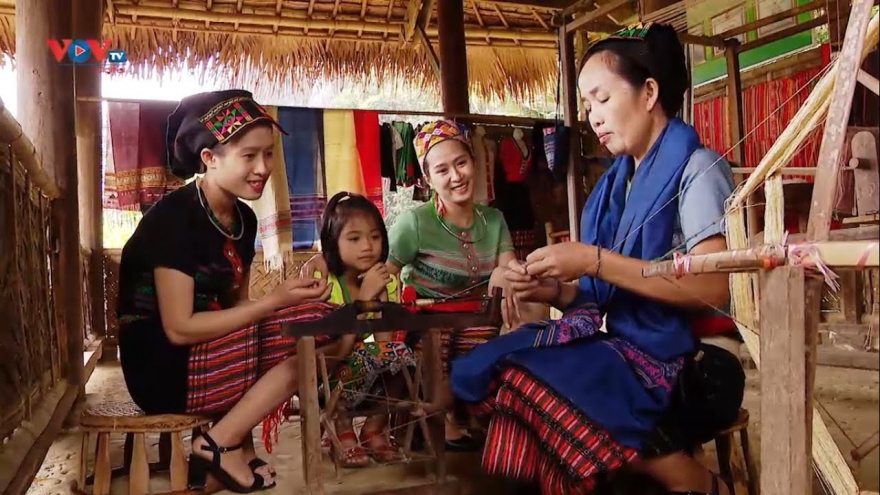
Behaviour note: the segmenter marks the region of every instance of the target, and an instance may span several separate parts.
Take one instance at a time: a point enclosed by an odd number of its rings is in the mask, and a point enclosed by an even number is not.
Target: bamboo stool
[[[187,491],[188,465],[182,440],[181,433],[190,430],[199,430],[212,420],[206,417],[168,414],[162,415],[147,415],[131,401],[107,401],[89,407],[81,414],[79,426],[82,434],[79,470],[76,483],[73,487],[74,492],[89,495],[109,495],[112,477],[129,475],[129,495],[145,495],[149,493],[149,480],[151,473],[170,469],[171,493]],[[112,470],[110,463],[109,445],[111,433],[126,433],[124,465]],[[149,433],[160,433],[159,451],[161,460],[157,463],[149,464],[147,460],[147,447],[145,436]],[[94,474],[90,476],[87,472],[90,441],[93,436],[97,437]]]
[[[757,495],[757,474],[750,451],[748,436],[749,413],[745,408],[740,408],[738,417],[732,426],[718,433],[714,438],[720,473],[726,479],[731,480],[735,495]],[[742,452],[742,458],[736,448],[736,433],[738,433]]]

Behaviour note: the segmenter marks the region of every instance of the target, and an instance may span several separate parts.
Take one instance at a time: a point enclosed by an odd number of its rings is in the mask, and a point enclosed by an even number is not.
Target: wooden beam
[[[727,81],[728,114],[727,118],[734,162],[740,165],[744,165],[744,144],[742,140],[744,133],[744,122],[742,110],[742,86],[740,74],[741,70],[738,52],[739,41],[730,40],[725,50]]]
[[[46,39],[72,39],[71,3],[64,0],[18,0],[15,18],[17,55],[17,87],[19,107],[18,115],[24,133],[30,137],[46,171],[58,186],[60,198],[51,203],[51,215],[54,231],[57,235],[60,252],[56,283],[53,287],[55,307],[46,309],[52,312],[66,341],[58,342],[58,352],[65,353],[67,366],[66,373],[68,381],[84,395],[83,368],[83,341],[81,263],[80,257],[77,173],[75,143],[69,124],[75,120],[72,102],[74,97],[72,67],[58,64],[46,48]],[[35,301],[34,304],[48,304],[48,301]]]
[[[877,239],[880,234],[880,226],[874,225],[866,226],[833,230],[829,232],[829,241],[865,241]],[[765,232],[761,231],[750,237],[750,246],[755,247],[763,245],[764,233]],[[792,234],[788,236],[788,244],[797,244],[806,242],[806,234]]]
[[[579,167],[581,138],[579,128],[577,92],[577,71],[574,44],[574,34],[563,26],[558,29],[559,43],[561,54],[562,70],[560,75],[562,79],[564,122],[570,129],[570,137],[569,156],[565,158],[567,162],[567,175],[566,179],[568,203],[569,229],[571,240],[579,240],[579,217],[584,195],[582,175]]]
[[[492,3],[502,5],[526,6],[546,9],[561,10],[571,5],[573,0],[493,0],[482,0],[481,3]]]
[[[463,0],[443,0],[437,4],[438,20],[439,55],[441,74],[440,82],[443,111],[451,113],[469,113],[469,88],[466,49]]]
[[[416,25],[415,30],[415,35],[417,40],[425,49],[429,64],[430,64],[438,81],[441,80],[442,75],[439,58],[424,30],[423,26],[419,25]]]
[[[405,17],[404,26],[404,38],[407,42],[412,39],[414,35],[420,10],[420,7],[424,0],[409,0]]]
[[[762,462],[759,492],[769,494],[805,494],[811,492],[810,452],[807,437],[807,402],[803,385],[806,371],[803,343],[805,339],[805,309],[802,295],[805,290],[804,270],[798,267],[781,267],[761,274],[761,291],[774,297],[762,297],[760,303],[761,316],[760,345],[763,365],[760,369],[760,438],[760,457]]]
[[[859,69],[857,76],[857,80],[872,92],[876,95],[880,95],[880,80],[864,71],[863,69]]]
[[[739,46],[739,51],[743,52],[764,46],[768,44],[817,27],[824,25],[829,21],[824,17],[818,17],[792,26],[743,44]]]
[[[853,0],[842,50],[837,60],[837,73],[832,90],[820,148],[807,229],[807,240],[812,241],[826,241],[829,236],[831,215],[836,196],[841,154],[843,150],[856,82],[857,72],[861,66],[863,49],[873,0]],[[822,281],[811,280],[806,284],[805,305],[809,310],[805,316],[805,338],[804,342],[807,350],[807,358],[805,362],[805,395],[807,402],[808,447],[811,447],[813,418],[812,398],[814,388],[821,301],[823,289]]]
[[[830,348],[827,346],[820,346],[817,350],[817,365],[849,369],[855,369],[876,371],[880,370],[880,354],[875,352],[857,351]]]
[[[101,146],[102,130],[101,106],[78,101],[75,105],[76,129],[76,142],[79,197],[80,241],[89,253],[88,274],[90,315],[92,332],[99,338],[106,336],[104,298],[103,242],[103,209],[102,192],[103,176]],[[103,7],[105,2],[101,0],[74,0],[74,33],[85,38],[102,39],[102,29],[104,16]],[[75,69],[75,96],[101,96],[101,82],[102,72],[98,66],[80,66]],[[113,359],[112,353],[108,352],[108,358]]]
[[[575,31],[604,16],[621,7],[630,3],[630,0],[612,0],[595,9],[580,15],[570,22],[566,24],[565,28],[567,32]]]
[[[42,399],[34,410],[30,424],[16,430],[10,438],[3,443],[3,450],[0,454],[0,464],[9,468],[0,472],[0,494],[25,494],[32,485],[50,447],[62,432],[65,419],[71,410],[78,395],[78,387],[63,380],[43,392]],[[20,457],[20,462],[13,462]],[[79,360],[82,366],[82,355]]]
[[[416,33],[417,26],[421,26],[423,30],[426,28],[434,7],[434,0],[410,0],[407,11],[404,29],[404,34],[405,40],[410,41]]]
[[[826,8],[827,4],[827,0],[816,0],[810,3],[798,6],[769,16],[763,17],[755,21],[750,22],[737,27],[715,35],[723,39],[729,39],[758,29],[789,18],[805,13],[820,9]]]

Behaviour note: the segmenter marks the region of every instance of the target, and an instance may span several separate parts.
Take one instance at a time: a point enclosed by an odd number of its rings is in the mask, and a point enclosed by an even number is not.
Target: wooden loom
[[[480,312],[453,312],[418,310],[420,304],[408,305],[389,302],[358,301],[343,306],[322,318],[310,321],[285,324],[283,330],[285,335],[297,338],[299,397],[302,437],[303,469],[307,495],[321,495],[325,494],[321,465],[321,423],[328,427],[331,442],[338,442],[330,421],[319,409],[316,353],[314,335],[321,334],[339,335],[383,332],[401,330],[427,332],[422,341],[422,361],[419,366],[425,373],[416,372],[416,382],[421,374],[424,378],[423,394],[418,384],[406,383],[410,396],[408,401],[397,401],[396,408],[404,407],[419,412],[418,423],[425,435],[427,449],[433,458],[433,477],[424,483],[442,488],[448,484],[444,454],[444,417],[441,413],[447,408],[442,402],[443,377],[440,351],[441,343],[440,329],[447,328],[457,329],[482,326],[500,327],[502,323],[501,313],[502,291],[496,288],[491,299],[486,299]],[[331,414],[341,389],[337,388],[327,399],[327,408]],[[330,388],[323,358],[321,362],[325,392]],[[408,450],[413,428],[408,428],[406,446]],[[385,485],[382,489],[383,494],[397,488]],[[379,314],[373,318],[360,318],[368,313]],[[356,493],[365,493],[362,487]]]
[[[666,276],[693,273],[731,272],[731,302],[738,328],[753,359],[761,371],[761,492],[768,495],[812,493],[809,452],[822,482],[834,495],[859,495],[860,491],[855,479],[824,423],[812,403],[822,282],[805,274],[808,268],[823,266],[865,268],[878,266],[878,243],[875,237],[864,237],[853,243],[829,241],[830,222],[838,175],[856,81],[862,82],[874,91],[872,81],[859,75],[863,60],[878,44],[878,18],[869,16],[873,0],[853,0],[842,51],[810,94],[809,98],[765,156],[750,177],[735,193],[726,210],[728,245],[731,251],[714,255],[687,256],[652,264],[644,270],[644,276]],[[782,169],[809,133],[824,120],[825,125],[820,149],[805,244],[787,244],[783,224]],[[766,199],[764,247],[750,249],[746,227],[747,199],[764,180]]]

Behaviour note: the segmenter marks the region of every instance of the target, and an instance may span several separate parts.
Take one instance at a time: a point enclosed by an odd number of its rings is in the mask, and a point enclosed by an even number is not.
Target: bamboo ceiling
[[[398,0],[109,0],[103,35],[111,40],[113,48],[125,49],[132,71],[145,76],[183,67],[204,74],[209,67],[227,69],[237,83],[252,86],[261,82],[285,88],[308,87],[323,78],[371,83],[394,78],[436,91],[437,81],[417,32],[406,37],[411,18],[418,14],[420,1]],[[468,44],[469,78],[473,91],[482,96],[526,97],[555,87],[557,70],[556,35],[550,21],[556,9],[545,6],[567,2],[465,0],[466,36]],[[0,52],[13,54],[15,0],[0,0]],[[424,30],[437,51],[436,10]]]

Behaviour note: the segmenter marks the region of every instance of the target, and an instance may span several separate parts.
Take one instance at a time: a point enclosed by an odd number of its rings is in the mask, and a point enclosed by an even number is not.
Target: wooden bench
[[[106,401],[89,407],[81,414],[79,427],[82,433],[80,457],[77,479],[73,487],[75,493],[93,495],[109,495],[111,482],[114,477],[128,475],[129,495],[145,495],[150,493],[149,482],[151,473],[169,470],[171,480],[171,492],[187,491],[188,465],[181,433],[191,430],[197,430],[211,422],[210,418],[198,416],[166,414],[162,415],[147,415],[129,400],[117,401]],[[114,433],[124,433],[126,437],[123,466],[112,469],[110,462],[110,436]],[[145,436],[152,433],[160,434],[158,463],[149,464],[147,458],[147,445]],[[92,437],[96,438],[94,472],[90,475],[87,468]]]

